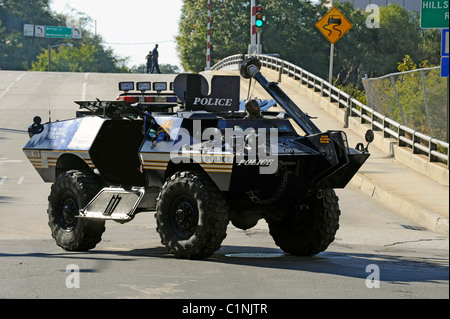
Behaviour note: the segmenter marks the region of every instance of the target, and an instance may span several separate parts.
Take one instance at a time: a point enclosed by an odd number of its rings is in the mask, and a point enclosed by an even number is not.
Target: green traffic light
[[[255,24],[256,24],[257,27],[261,27],[263,25],[263,21],[261,20],[257,20]]]

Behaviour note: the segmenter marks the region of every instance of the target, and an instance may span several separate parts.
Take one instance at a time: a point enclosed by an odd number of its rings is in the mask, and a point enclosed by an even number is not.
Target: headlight
[[[134,82],[126,81],[128,82],[119,82],[119,90],[122,91],[129,91],[134,90]]]
[[[151,82],[138,82],[136,83],[137,91],[142,91],[140,92],[147,91],[151,90]]]
[[[165,82],[157,82],[153,83],[153,90],[156,91],[163,91],[167,90],[167,83]]]

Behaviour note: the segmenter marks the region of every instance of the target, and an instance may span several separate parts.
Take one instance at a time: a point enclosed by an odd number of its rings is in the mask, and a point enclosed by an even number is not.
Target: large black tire
[[[85,207],[92,198],[98,193],[101,188],[101,184],[98,179],[93,173],[74,170],[70,170],[59,175],[51,188],[51,192],[48,198],[49,202],[48,210],[49,224],[52,235],[58,246],[69,251],[86,251],[94,248],[101,241],[101,237],[105,229],[105,221],[84,219],[75,217],[81,208]]]
[[[326,250],[329,245],[334,241],[336,232],[339,228],[339,220],[340,212],[338,202],[338,198],[333,189],[325,189],[321,192],[319,192],[320,196],[310,196],[301,208],[297,206],[294,212],[287,218],[281,220],[267,219],[270,232],[276,244],[285,252],[293,255],[304,256],[311,256]]]
[[[220,248],[222,242],[226,236],[226,231],[228,223],[228,205],[224,196],[205,174],[197,172],[178,172],[169,178],[163,186],[158,197],[156,210],[157,230],[160,235],[162,244],[178,258],[201,259],[211,255]]]

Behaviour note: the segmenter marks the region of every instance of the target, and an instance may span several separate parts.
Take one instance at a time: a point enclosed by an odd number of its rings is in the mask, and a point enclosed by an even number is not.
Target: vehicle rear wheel
[[[333,189],[325,189],[320,191],[314,196],[309,197],[306,202],[296,206],[293,213],[289,217],[281,220],[267,219],[269,227],[270,233],[278,246],[284,251],[290,254],[304,256],[311,256],[326,250],[329,245],[334,241],[336,232],[339,228],[339,220],[340,212],[338,202],[338,198]]]
[[[157,200],[156,214],[157,230],[160,235],[162,244],[178,258],[200,259],[208,257],[220,248],[222,242],[226,236],[226,231],[228,223],[228,205],[224,196],[206,175],[198,172],[179,172],[170,177],[163,186]]]
[[[49,198],[48,214],[50,227],[52,235],[58,246],[69,251],[85,251],[93,248],[101,241],[101,237],[105,229],[105,221],[82,219],[77,218],[80,209],[86,206],[91,199],[98,193],[101,187],[97,177],[93,174],[89,172],[70,170],[59,175],[55,182],[52,186]]]

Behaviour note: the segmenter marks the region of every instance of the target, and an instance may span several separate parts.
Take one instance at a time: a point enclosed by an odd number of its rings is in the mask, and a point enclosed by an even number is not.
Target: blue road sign
[[[443,29],[442,32],[442,37],[441,44],[442,42],[441,51],[441,77],[449,77],[449,29]]]
[[[448,56],[446,57],[441,57],[441,77],[449,77],[449,58]]]
[[[443,29],[442,32],[442,37],[441,44],[442,42],[441,51],[441,56],[446,57],[444,56],[448,57],[449,55],[449,29]]]

